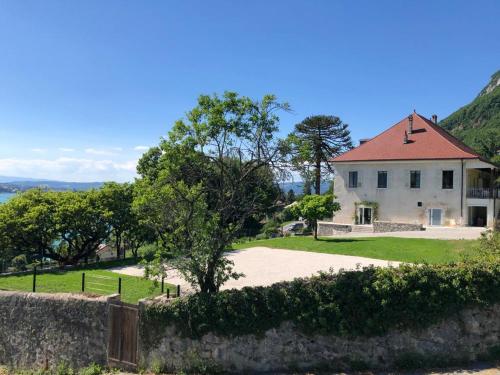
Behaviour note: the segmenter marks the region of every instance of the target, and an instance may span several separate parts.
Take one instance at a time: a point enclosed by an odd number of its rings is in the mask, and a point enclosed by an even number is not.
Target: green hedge
[[[261,334],[267,330],[278,326],[285,321],[291,321],[305,333],[333,334],[343,336],[362,336],[381,335],[393,328],[423,328],[468,307],[489,305],[500,301],[500,262],[472,262],[468,263],[441,265],[405,265],[398,268],[366,268],[361,271],[345,271],[338,274],[326,274],[316,277],[275,284],[269,287],[245,288],[239,291],[235,290],[223,291],[215,295],[194,295],[180,299],[168,305],[162,304],[151,304],[146,311],[144,324],[166,325],[175,324],[185,336],[198,337],[209,332],[230,336],[249,334]]]

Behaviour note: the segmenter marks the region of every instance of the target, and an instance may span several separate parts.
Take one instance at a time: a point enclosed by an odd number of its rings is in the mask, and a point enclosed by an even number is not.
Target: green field
[[[289,237],[261,240],[235,244],[233,249],[243,249],[257,246],[314,252],[358,256],[380,259],[415,263],[418,262],[443,263],[460,260],[462,256],[473,252],[477,240],[442,240],[387,237],[341,238],[321,238],[316,241],[311,237],[294,236]]]
[[[122,291],[121,298],[123,302],[136,303],[139,299],[156,296],[161,293],[161,287],[159,284],[155,286],[153,281],[138,277],[122,275],[109,271],[101,269],[86,269],[88,270],[61,271],[54,273],[37,274],[37,292],[46,292],[50,293],[63,292],[77,293],[81,292],[82,272],[85,272],[86,285],[85,292],[90,294],[105,295],[113,294],[118,292],[118,278],[121,277],[122,281]],[[0,277],[0,290],[32,291],[33,275],[23,275],[21,276],[8,276]],[[168,287],[173,293],[175,290],[175,286],[165,284],[165,291]]]

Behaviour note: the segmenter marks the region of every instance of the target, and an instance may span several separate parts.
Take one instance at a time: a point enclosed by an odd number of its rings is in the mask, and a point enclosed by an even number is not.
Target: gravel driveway
[[[336,272],[341,268],[352,270],[360,267],[372,265],[377,266],[398,266],[399,262],[343,255],[327,254],[281,249],[273,249],[265,247],[254,247],[229,253],[227,257],[234,261],[236,271],[246,275],[238,280],[229,280],[221,289],[239,289],[246,286],[267,286],[280,281],[287,281],[299,277],[307,277],[322,271],[327,271],[332,267]],[[173,271],[167,275],[166,282],[176,285],[181,285],[181,290],[188,291],[190,287],[177,272]],[[143,266],[129,266],[112,269],[113,272],[136,276],[143,276]]]

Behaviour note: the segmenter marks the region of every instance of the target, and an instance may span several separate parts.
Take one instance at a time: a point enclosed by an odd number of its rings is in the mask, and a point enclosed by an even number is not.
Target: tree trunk
[[[116,250],[116,255],[117,259],[120,259],[121,247],[121,236],[120,234],[116,234],[115,244]]]
[[[316,221],[314,224],[314,239],[317,240],[318,238],[317,234],[318,230],[318,226]]]
[[[315,171],[315,194],[320,195],[321,193],[321,160],[318,156],[316,160]]]

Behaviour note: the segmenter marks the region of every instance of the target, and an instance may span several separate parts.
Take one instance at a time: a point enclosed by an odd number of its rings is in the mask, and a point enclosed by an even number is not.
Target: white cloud
[[[38,153],[44,153],[48,150],[41,148],[34,148],[30,150],[33,152]]]
[[[85,153],[95,155],[108,155],[108,156],[112,155],[116,155],[116,152],[111,151],[109,150],[97,149],[91,148],[87,148],[86,150],[85,148]],[[116,151],[120,151],[118,150],[113,150]]]
[[[135,145],[134,150],[139,151],[145,151],[149,149],[149,147],[148,146],[138,145],[140,146],[136,146]]]
[[[0,175],[6,175],[45,179],[51,179],[69,181],[80,181],[84,182],[95,181],[131,181],[136,175],[136,168],[137,160],[132,160],[120,162],[109,160],[94,160],[82,158],[74,158],[62,157],[53,160],[43,159],[18,159],[12,158],[0,159]]]
[[[59,151],[64,152],[73,152],[76,150],[72,148],[66,148],[62,147],[58,149]]]

